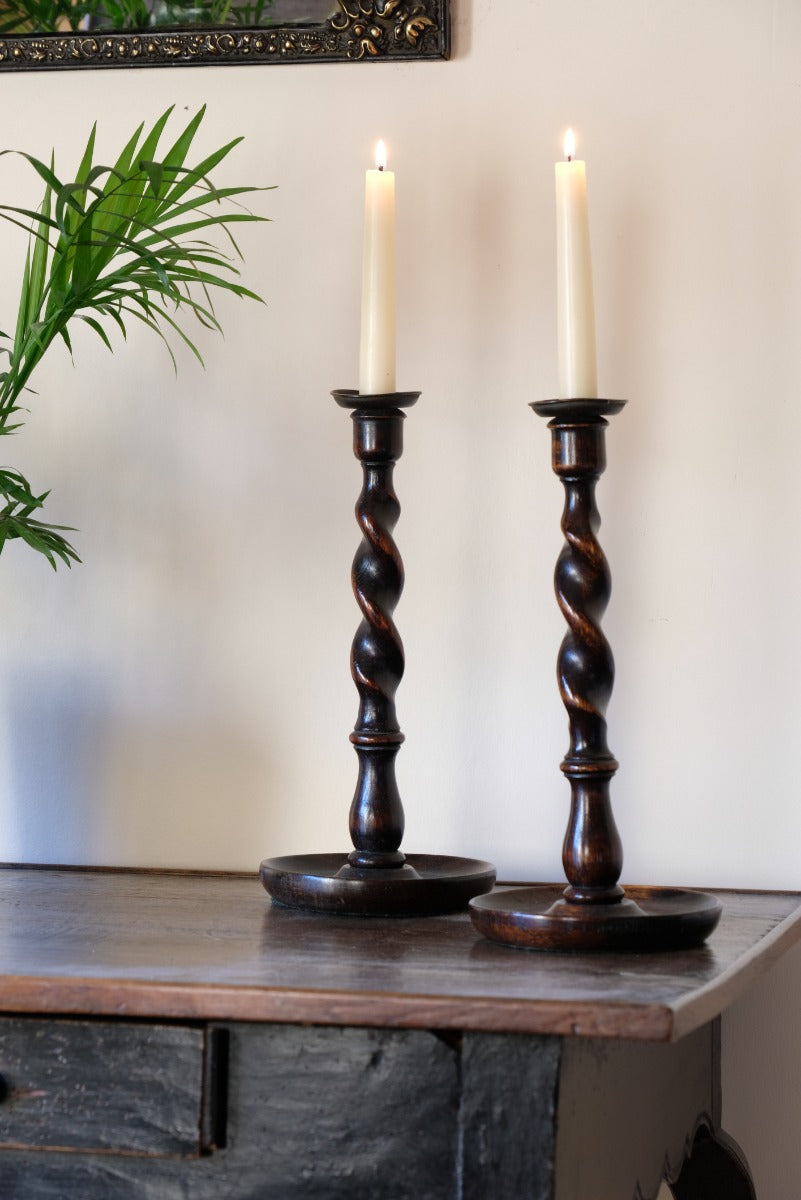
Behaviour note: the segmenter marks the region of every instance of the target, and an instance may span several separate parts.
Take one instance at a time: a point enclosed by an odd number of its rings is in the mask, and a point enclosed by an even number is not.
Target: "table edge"
[[[117,1018],[198,1021],[234,1021],[264,1023],[325,1025],[608,1038],[655,1041],[671,1041],[674,1027],[673,1010],[668,1006],[618,1003],[506,1000],[490,997],[429,996],[422,994],[327,990],[122,980],[111,978],[39,976],[6,976],[0,995],[0,1014],[11,1015]]]
[[[148,978],[130,979],[111,976],[18,973],[0,976],[0,1013],[19,1015],[198,1021],[229,1021],[422,1029],[658,1041],[675,1041],[719,1016],[755,982],[801,935],[801,893],[783,889],[769,892],[753,889],[753,895],[790,897],[797,905],[739,959],[685,997],[642,1003],[582,998],[556,999],[415,993],[339,988],[280,987],[255,984]],[[209,872],[176,870],[158,871],[136,868],[132,874],[208,876]],[[130,868],[88,868],[79,868],[84,873],[129,873]],[[749,895],[749,890],[714,888],[716,895]],[[252,879],[252,874],[222,872],[219,876]],[[43,864],[41,871],[65,869]]]
[[[674,1023],[673,1040],[677,1040],[701,1025],[720,1015],[758,979],[765,974],[789,947],[801,939],[801,905],[795,911],[784,918],[740,959],[726,968],[714,979],[698,988],[692,995],[677,1000],[671,1007]],[[783,892],[778,894],[794,896],[800,894],[792,892]]]

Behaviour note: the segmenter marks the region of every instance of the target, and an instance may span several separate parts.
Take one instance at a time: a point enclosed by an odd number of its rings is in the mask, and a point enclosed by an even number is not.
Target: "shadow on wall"
[[[271,840],[269,797],[277,792],[264,748],[246,734],[212,716],[150,719],[110,711],[105,687],[87,673],[50,669],[7,676],[6,686],[15,703],[6,705],[2,728],[5,810],[2,843],[6,850],[0,859],[73,864],[180,866],[185,864],[223,870],[241,868],[241,827],[246,826],[254,835],[253,871],[258,869],[260,844],[267,848]]]
[[[94,852],[93,802],[84,772],[87,764],[85,737],[92,715],[103,712],[104,698],[101,687],[92,687],[83,672],[60,671],[55,666],[44,669],[6,669],[3,681],[4,698],[0,736],[4,768],[2,857],[22,862],[42,860],[42,847],[47,846],[50,862],[82,862]]]

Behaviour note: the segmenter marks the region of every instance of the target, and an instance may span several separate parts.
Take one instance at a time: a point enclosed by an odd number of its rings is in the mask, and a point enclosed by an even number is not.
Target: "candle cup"
[[[260,870],[261,882],[275,901],[289,906],[348,915],[428,915],[462,909],[472,897],[492,889],[496,871],[488,862],[455,857],[403,853],[400,848],[404,830],[404,812],[395,777],[395,760],[404,738],[396,716],[395,693],[404,671],[404,651],[392,617],[404,583],[403,564],[392,534],[401,509],[392,482],[394,466],[402,452],[405,411],[417,401],[419,392],[366,395],[344,389],[333,393],[338,404],[352,413],[354,454],[363,466],[363,487],[356,506],[356,518],[363,535],[352,566],[352,587],[363,617],[352,643],[351,673],[359,695],[358,718],[350,738],[359,760],[359,772],[349,822],[353,850],[348,854],[318,854],[264,860]]]
[[[571,787],[571,810],[563,847],[563,863],[568,887],[546,885],[512,890],[474,898],[470,905],[472,922],[486,937],[509,945],[546,950],[605,950],[638,951],[684,948],[702,943],[718,922],[722,906],[714,896],[697,891],[666,888],[621,888],[622,846],[611,807],[609,787],[618,765],[607,744],[606,708],[614,680],[613,653],[599,625],[611,591],[610,571],[596,536],[600,521],[595,501],[595,485],[605,467],[605,433],[609,418],[623,408],[624,401],[582,398],[533,403],[536,414],[548,418],[552,436],[552,468],[566,489],[562,528],[566,540],[555,569],[555,595],[568,626],[558,657],[559,689],[569,717],[570,745],[561,767]]]

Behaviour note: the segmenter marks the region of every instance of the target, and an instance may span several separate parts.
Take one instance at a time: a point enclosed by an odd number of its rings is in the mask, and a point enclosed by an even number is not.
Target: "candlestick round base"
[[[609,904],[572,903],[565,899],[563,885],[539,885],[525,888],[502,889],[471,899],[469,909],[473,924],[485,937],[514,947],[548,951],[588,952],[600,951],[643,952],[685,949],[701,945],[717,925],[722,909],[720,901],[711,894],[689,890],[652,887],[628,887],[620,900]]]
[[[402,868],[354,868],[348,865],[347,854],[313,854],[267,859],[261,863],[260,876],[263,885],[274,901],[285,906],[341,915],[362,916],[424,916],[458,911],[465,908],[471,898],[490,891],[495,884],[495,868],[487,862],[459,857],[407,854]]]

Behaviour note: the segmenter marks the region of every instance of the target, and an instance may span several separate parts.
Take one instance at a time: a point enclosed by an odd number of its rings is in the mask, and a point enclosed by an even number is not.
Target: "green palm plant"
[[[0,373],[0,435],[15,433],[22,425],[20,400],[36,367],[54,341],[61,339],[72,354],[70,331],[76,319],[85,322],[111,351],[114,333],[127,337],[127,324],[137,320],[161,338],[175,366],[170,338],[179,338],[202,363],[202,358],[186,327],[186,317],[196,318],[204,327],[221,331],[211,298],[216,289],[258,301],[260,297],[240,283],[235,258],[242,258],[231,228],[237,223],[265,220],[238,205],[242,195],[263,189],[241,186],[217,187],[210,176],[242,138],[234,139],[192,166],[185,165],[205,111],[202,107],[164,154],[158,148],[172,109],[168,109],[148,131],[140,124],[112,167],[94,164],[95,128],[91,133],[74,180],[64,183],[56,175],[55,166],[22,154],[46,186],[38,210],[0,204],[0,216],[30,233],[14,336],[0,333],[0,353],[7,355],[8,368]],[[8,541],[17,537],[45,556],[53,568],[80,559],[63,533],[71,529],[41,521],[41,508],[49,492],[36,493],[21,473],[11,468],[0,466],[0,553]],[[226,251],[198,234],[208,231],[224,235]]]
[[[77,30],[84,14],[81,6],[77,5],[71,0],[1,0],[0,5],[0,36],[6,37],[16,35],[55,33],[60,29]]]

